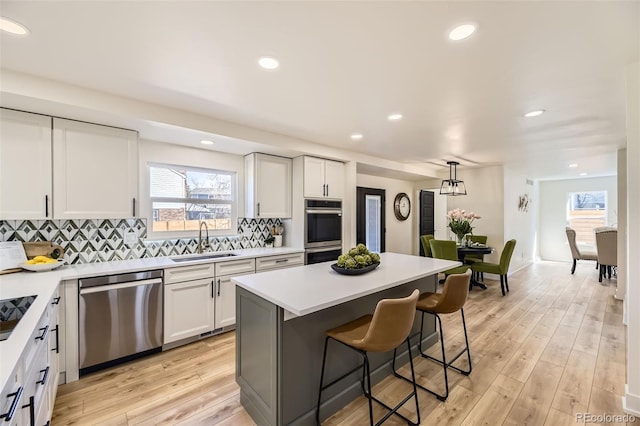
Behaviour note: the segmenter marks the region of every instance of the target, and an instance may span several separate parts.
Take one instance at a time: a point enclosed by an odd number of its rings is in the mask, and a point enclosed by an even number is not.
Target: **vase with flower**
[[[463,245],[465,235],[472,233],[473,228],[472,224],[475,219],[479,219],[482,217],[472,212],[467,213],[464,209],[455,208],[457,209],[450,210],[447,214],[448,226],[456,236],[458,245]]]

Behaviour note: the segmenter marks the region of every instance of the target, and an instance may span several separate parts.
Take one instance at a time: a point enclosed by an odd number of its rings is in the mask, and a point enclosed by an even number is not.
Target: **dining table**
[[[491,254],[495,248],[482,244],[476,244],[478,245],[464,246],[457,246],[457,252],[459,261],[464,263],[464,257],[470,254],[481,255]],[[472,273],[470,284],[470,289],[475,286],[483,289],[487,289],[487,287],[484,283],[477,281],[475,274]]]

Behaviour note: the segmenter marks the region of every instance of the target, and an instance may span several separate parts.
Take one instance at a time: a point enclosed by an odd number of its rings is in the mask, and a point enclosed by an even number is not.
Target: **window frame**
[[[147,240],[193,239],[198,237],[198,230],[172,231],[153,231],[154,211],[153,205],[158,202],[211,205],[231,205],[230,229],[217,230],[209,228],[209,237],[215,237],[230,236],[237,235],[238,213],[238,171],[217,169],[174,164],[154,162],[148,162],[146,169],[147,186],[146,191],[148,212],[146,216],[147,220]],[[188,171],[211,174],[222,174],[230,176],[231,186],[231,200],[217,200],[210,198],[155,197],[151,195],[152,182],[151,181],[151,167],[170,169],[181,169]]]

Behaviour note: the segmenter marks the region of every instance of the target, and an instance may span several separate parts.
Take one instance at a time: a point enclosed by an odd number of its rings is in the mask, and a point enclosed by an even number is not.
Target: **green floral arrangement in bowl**
[[[374,252],[370,252],[364,244],[358,244],[356,247],[352,248],[346,253],[339,256],[336,264],[331,265],[336,272],[352,275],[367,272],[374,269],[380,264],[380,255]]]

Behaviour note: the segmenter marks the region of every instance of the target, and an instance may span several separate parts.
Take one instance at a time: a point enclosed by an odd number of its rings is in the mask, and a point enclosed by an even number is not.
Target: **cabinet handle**
[[[61,298],[60,296],[55,298],[54,298],[51,304],[54,305],[58,305]]]
[[[50,370],[50,366],[47,366],[44,370],[40,370],[41,373],[44,373],[42,378],[41,380],[36,382],[36,384],[46,385],[45,384]]]
[[[220,278],[219,280],[218,278],[218,285],[217,292],[217,296],[220,296],[221,288]]]
[[[42,332],[40,336],[36,336],[35,339],[36,340],[44,340],[45,335],[46,336],[49,326],[48,325],[43,328],[38,329],[43,331]]]
[[[56,351],[54,352],[59,353],[59,325],[55,325],[57,326],[51,330],[56,332],[55,346],[56,347],[50,350],[52,351]]]
[[[275,263],[284,263],[288,262],[288,259],[278,259],[280,260],[276,260]]]
[[[260,216],[260,204],[258,201],[257,206],[257,216]]]
[[[323,184],[323,196],[326,196],[326,184]]]
[[[214,280],[212,280],[211,285],[211,297],[212,299],[215,298],[215,285]]]
[[[48,195],[45,195],[45,217],[47,217],[49,216],[48,199]]]
[[[329,194],[329,191],[328,184],[326,184],[326,195],[328,198]]]
[[[135,217],[136,217],[136,197],[132,198],[132,216]]]
[[[25,405],[22,406],[23,409],[29,407],[30,416],[31,422],[30,424],[34,424],[35,414],[35,405],[34,396],[30,396],[29,399],[29,403]]]
[[[17,408],[18,403],[21,397],[23,390],[22,385],[17,391],[13,393],[7,394],[7,397],[13,397],[13,400],[9,409],[6,413],[0,414],[0,419],[4,418],[6,422],[10,421],[13,417]]]

